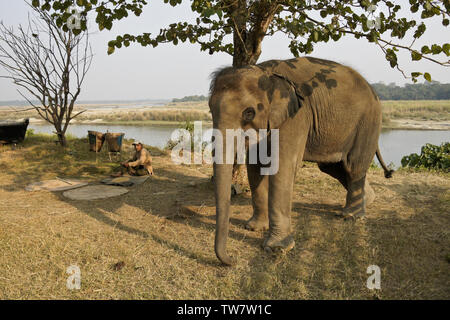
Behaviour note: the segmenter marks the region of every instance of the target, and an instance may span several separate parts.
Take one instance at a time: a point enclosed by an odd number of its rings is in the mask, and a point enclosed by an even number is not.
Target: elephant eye
[[[252,121],[254,118],[256,113],[254,108],[252,107],[248,107],[242,112],[242,116],[243,120],[248,121]]]

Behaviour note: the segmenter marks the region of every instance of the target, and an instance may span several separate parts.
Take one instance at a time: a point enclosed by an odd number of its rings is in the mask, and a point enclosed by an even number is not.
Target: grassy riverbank
[[[74,201],[64,198],[60,192],[28,192],[23,189],[29,182],[58,177],[80,178],[93,182],[107,176],[118,163],[110,162],[106,153],[89,153],[86,139],[69,138],[69,147],[63,150],[54,144],[50,136],[34,135],[16,149],[7,146],[0,149],[0,299],[219,299],[449,299],[450,226],[450,174],[420,171],[400,170],[387,181],[380,169],[371,168],[368,177],[378,197],[367,211],[367,219],[354,222],[341,220],[335,216],[344,202],[345,191],[337,182],[319,171],[313,163],[300,168],[294,186],[292,220],[296,247],[284,256],[270,256],[260,248],[265,233],[247,231],[242,226],[252,214],[250,192],[233,197],[228,253],[237,258],[237,265],[232,268],[222,267],[215,257],[213,248],[215,219],[214,195],[210,178],[212,166],[179,166],[172,163],[170,155],[152,148],[155,176],[140,186],[131,187],[128,194],[106,200]],[[67,290],[66,285],[66,268],[74,263],[81,268],[82,290]],[[374,264],[381,268],[381,291],[371,291],[366,288],[367,267]],[[131,150],[130,142],[126,142],[122,158],[127,158]]]
[[[431,101],[423,100],[418,100],[416,101],[382,101],[384,121],[391,119],[405,119],[429,121],[450,121],[450,100],[435,100]]]
[[[202,102],[186,102],[170,103],[164,106],[127,108],[127,109],[114,108],[108,109],[106,105],[102,108],[88,108],[86,112],[80,115],[73,123],[117,124],[124,125],[178,125],[187,121],[191,121],[200,120],[210,122],[211,118],[208,106],[206,101]],[[450,100],[437,100],[435,101],[382,101],[383,109],[383,128],[395,129],[399,128],[404,129],[435,129],[448,130],[450,121]],[[12,110],[4,108],[0,110],[0,119],[18,119],[27,117],[37,119],[35,111],[10,112]],[[81,109],[80,105],[77,109]]]
[[[383,109],[383,128],[390,129],[433,129],[450,130],[450,100],[437,100],[435,101],[382,101]]]

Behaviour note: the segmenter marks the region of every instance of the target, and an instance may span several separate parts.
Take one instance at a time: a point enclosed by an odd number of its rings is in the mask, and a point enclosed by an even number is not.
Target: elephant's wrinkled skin
[[[214,128],[220,130],[225,140],[225,129],[279,129],[279,170],[275,175],[264,176],[260,174],[260,164],[247,164],[254,214],[247,224],[247,228],[254,230],[269,229],[269,235],[264,242],[264,248],[268,250],[293,248],[294,242],[290,228],[290,217],[293,185],[298,161],[306,160],[318,163],[320,169],[338,180],[348,191],[343,216],[356,218],[365,215],[365,206],[374,199],[374,194],[366,179],[366,173],[376,153],[383,166],[387,177],[391,174],[382,161],[378,148],[378,140],[381,128],[381,107],[378,97],[364,78],[353,69],[334,62],[310,57],[304,57],[285,61],[271,60],[255,66],[222,69],[213,75],[209,105],[212,115]],[[233,164],[214,164],[216,207],[216,233],[215,248],[218,258],[225,264],[232,265],[232,260],[226,253],[226,241],[228,233],[230,202],[230,188]]]

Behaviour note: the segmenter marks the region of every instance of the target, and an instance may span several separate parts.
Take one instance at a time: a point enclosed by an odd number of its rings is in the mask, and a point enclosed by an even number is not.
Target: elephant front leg
[[[269,177],[269,235],[266,239],[263,245],[264,249],[269,252],[279,250],[283,250],[287,251],[293,248],[295,244],[291,231],[291,206],[294,170],[290,165],[289,168],[280,168],[280,172],[273,176]]]
[[[269,189],[269,235],[264,242],[263,246],[265,251],[271,252],[278,250],[283,250],[288,251],[293,248],[295,244],[294,239],[291,233],[291,212],[292,190],[292,176],[284,176],[284,178],[277,176],[271,177],[269,184],[270,184]]]
[[[365,216],[365,207],[366,203],[365,188],[365,182],[366,178],[364,177],[349,182],[347,191],[346,204],[343,211],[343,217],[346,219],[354,219]]]
[[[277,173],[269,176],[269,234],[263,245],[264,249],[270,252],[280,250],[287,251],[293,248],[295,244],[294,239],[291,233],[291,221],[292,195],[297,163],[297,159],[303,159],[304,148],[306,141],[306,136],[299,136],[294,144],[292,141],[283,141],[281,133],[280,134],[279,168]]]
[[[269,181],[268,176],[261,175],[260,170],[260,165],[256,164],[247,164],[247,168],[248,178],[252,195],[253,216],[248,220],[245,227],[250,230],[257,231],[267,230],[269,228],[268,211],[268,183]]]

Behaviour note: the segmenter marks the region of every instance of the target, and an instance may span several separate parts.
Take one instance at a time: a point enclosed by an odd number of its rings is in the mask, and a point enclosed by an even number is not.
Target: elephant
[[[287,60],[272,60],[251,66],[222,68],[212,74],[209,103],[214,128],[222,133],[225,145],[226,129],[258,130],[265,129],[270,133],[267,138],[270,144],[271,131],[278,129],[279,160],[278,171],[271,175],[262,175],[260,170],[264,165],[259,162],[247,164],[248,177],[252,199],[253,215],[246,225],[249,230],[269,230],[262,247],[267,251],[291,250],[295,243],[292,235],[290,218],[293,187],[297,165],[302,161],[318,162],[319,169],[338,180],[347,191],[346,202],[342,215],[345,219],[363,217],[367,206],[373,201],[375,196],[366,178],[367,171],[376,153],[387,179],[394,172],[388,169],[381,156],[378,145],[382,120],[381,105],[378,97],[367,81],[357,72],[351,68],[332,61],[311,57],[302,57]],[[233,164],[213,162],[215,188],[216,219],[215,252],[219,260],[226,265],[232,265],[236,261],[226,254],[226,244],[228,235]]]

